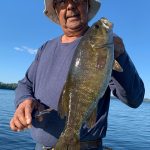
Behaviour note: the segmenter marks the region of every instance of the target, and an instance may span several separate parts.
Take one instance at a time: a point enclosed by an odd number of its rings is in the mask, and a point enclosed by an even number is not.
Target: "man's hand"
[[[10,128],[14,131],[20,131],[26,129],[24,128],[29,128],[31,127],[32,117],[31,115],[34,108],[35,108],[36,104],[36,102],[30,99],[27,99],[21,103],[16,110],[16,112],[15,112],[13,117],[10,122]]]
[[[123,43],[122,39],[118,36],[114,34],[114,38],[113,36],[114,40],[114,55],[115,59],[120,56],[120,55],[124,53],[125,49],[124,43]]]

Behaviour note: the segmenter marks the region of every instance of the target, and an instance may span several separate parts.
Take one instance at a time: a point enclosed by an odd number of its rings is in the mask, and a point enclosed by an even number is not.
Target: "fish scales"
[[[101,19],[91,26],[82,38],[75,52],[70,68],[64,89],[63,91],[62,98],[60,101],[58,110],[62,116],[67,115],[67,119],[65,128],[57,142],[55,149],[58,150],[80,150],[80,130],[82,123],[86,123],[92,113],[96,107],[99,99],[103,96],[109,83],[111,76],[112,69],[114,60],[114,49],[113,40],[112,23],[105,18],[101,18]]]

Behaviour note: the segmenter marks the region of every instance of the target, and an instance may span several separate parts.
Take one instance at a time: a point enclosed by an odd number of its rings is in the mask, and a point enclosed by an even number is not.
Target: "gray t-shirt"
[[[35,59],[27,71],[25,76],[22,80],[18,82],[18,86],[16,90],[16,94],[15,103],[16,107],[27,98],[33,98],[40,101],[40,102],[53,109],[54,109],[50,114],[46,115],[42,122],[37,122],[33,118],[31,133],[32,136],[35,141],[46,146],[53,146],[56,142],[64,128],[65,124],[65,119],[61,119],[57,112],[57,108],[59,99],[65,83],[71,62],[73,56],[76,48],[81,38],[78,39],[70,43],[61,43],[61,36],[45,43],[39,50],[37,54]],[[93,140],[97,140],[102,138],[106,135],[107,123],[107,119],[110,100],[110,88],[116,97],[117,97],[121,100],[128,105],[132,107],[137,107],[141,102],[143,98],[144,94],[144,88],[143,83],[138,74],[132,62],[126,52],[117,59],[124,71],[123,73],[119,73],[115,71],[112,72],[112,79],[103,97],[99,101],[97,108],[97,119],[95,123],[92,128],[87,128],[87,126],[83,125],[80,132],[80,141]]]

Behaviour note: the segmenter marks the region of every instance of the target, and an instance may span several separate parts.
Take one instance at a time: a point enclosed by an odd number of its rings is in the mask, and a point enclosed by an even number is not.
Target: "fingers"
[[[114,52],[115,58],[116,58],[120,56],[120,55],[124,53],[125,49],[124,44],[122,40],[119,36],[114,36],[114,48],[115,52],[114,50],[115,54]]]
[[[23,126],[27,126],[26,118],[25,117],[24,108],[20,108],[16,111],[15,116],[17,117],[14,118],[15,120],[20,122]],[[25,108],[26,108],[26,107],[25,106]]]
[[[16,110],[16,111],[13,117],[10,122],[10,128],[14,131],[20,131],[25,129],[31,127],[32,118],[31,115],[33,109],[32,106],[33,101],[31,100],[26,100],[20,104]]]
[[[10,122],[10,128],[14,131],[20,130],[16,127],[16,126],[14,122],[14,121],[13,117]]]
[[[32,119],[31,112],[32,114],[32,109],[31,105],[27,106],[25,108],[25,118],[27,125],[31,125]]]
[[[20,120],[18,119],[20,118],[15,117],[13,118],[12,118],[10,122],[10,126],[13,131],[20,131],[26,128],[26,126],[24,126]]]
[[[113,40],[114,38],[114,43],[119,45],[123,45],[123,43],[122,39],[118,36],[114,36]]]

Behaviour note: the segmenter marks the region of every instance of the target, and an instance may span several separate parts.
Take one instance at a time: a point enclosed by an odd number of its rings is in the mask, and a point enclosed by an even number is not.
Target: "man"
[[[99,0],[45,0],[45,7],[46,5],[45,13],[50,19],[61,26],[64,34],[54,39],[47,42],[39,49],[35,59],[28,70],[23,80],[19,81],[16,91],[16,98],[15,102],[16,106],[16,111],[10,122],[11,129],[15,131],[20,131],[26,128],[30,128],[32,123],[31,134],[36,143],[36,150],[47,150],[54,147],[65,125],[65,120],[60,118],[57,112],[57,106],[67,75],[74,52],[80,40],[89,27],[88,26],[88,21],[93,18],[100,8],[100,4]],[[104,95],[100,100],[97,107],[97,120],[93,128],[89,129],[85,126],[81,128],[80,137],[82,150],[102,150],[102,139],[106,134],[107,124],[107,120],[110,98],[110,89],[116,97],[129,106],[135,108],[139,106],[142,103],[145,91],[143,83],[136,70],[126,51],[122,39],[114,35],[115,60],[116,59],[123,69],[122,73],[114,71],[112,73],[112,78],[108,87]],[[33,112],[37,110],[42,110],[50,107],[53,111],[46,115],[42,121],[38,122],[34,117]]]

